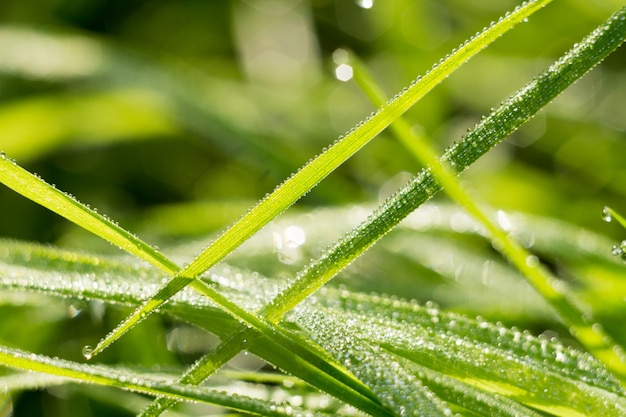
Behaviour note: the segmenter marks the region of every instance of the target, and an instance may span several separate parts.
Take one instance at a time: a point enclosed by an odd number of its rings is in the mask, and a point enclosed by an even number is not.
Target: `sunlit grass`
[[[167,236],[160,241],[163,251],[152,244],[149,224],[145,240],[65,192],[19,166],[8,154],[0,158],[0,181],[8,187],[133,256],[114,256],[6,240],[0,243],[0,307],[8,312],[0,359],[7,368],[34,372],[28,383],[9,372],[0,384],[18,392],[41,386],[62,393],[69,381],[121,388],[158,397],[139,415],[156,416],[181,401],[202,402],[253,415],[353,415],[356,410],[374,416],[475,414],[486,415],[617,415],[625,414],[623,347],[626,337],[621,329],[623,265],[606,238],[553,216],[541,218],[488,209],[455,178],[482,157],[497,154],[506,138],[524,143],[523,124],[616,49],[626,37],[626,9],[622,9],[593,31],[536,77],[523,79],[524,87],[486,113],[477,125],[438,157],[436,149],[423,142],[419,127],[408,124],[417,102],[466,61],[510,29],[550,1],[534,1],[514,10],[461,46],[386,104],[381,87],[363,76],[369,65],[347,59],[343,50],[334,51],[334,64],[345,67],[334,75],[342,82],[355,78],[381,109],[296,172],[186,264],[199,245]],[[146,88],[174,74],[152,111],[169,118],[162,126],[149,121],[136,135],[174,134],[176,121],[197,134],[214,135],[226,150],[239,137],[249,155],[268,155],[267,165],[281,172],[299,157],[288,142],[279,150],[255,137],[253,120],[244,116],[245,100],[227,102],[237,89],[223,93],[224,111],[202,99],[182,73],[163,62],[151,62],[91,41],[77,44],[95,60],[78,74],[59,61],[51,75],[60,84],[87,79],[96,84],[129,79]],[[397,171],[414,157],[427,167],[376,206],[353,203],[341,208],[325,202],[316,210],[304,208],[279,216],[332,172],[347,169],[353,154],[367,155],[366,143],[391,151],[387,158]],[[220,339],[193,353],[194,364],[185,370],[179,355],[191,355],[193,343],[165,329],[153,319],[134,327],[155,310],[166,320],[184,321],[195,326],[192,334],[215,333]],[[253,369],[239,373],[217,372],[243,350],[291,376],[270,377]],[[86,359],[102,352],[105,365],[81,363],[80,348],[118,321],[120,306],[134,312],[94,348],[84,347]],[[10,28],[0,34],[0,56],[4,37],[33,45],[49,35]],[[171,215],[188,216],[200,207],[220,208],[221,202],[202,202],[164,211],[167,224]],[[442,189],[479,222],[440,201],[415,210]],[[33,78],[47,76],[20,62],[0,67]],[[68,336],[63,323],[87,319],[87,311],[92,321],[79,326],[86,334]],[[215,219],[189,218],[182,233],[194,234],[193,221],[204,231]],[[55,35],[50,35],[50,51],[77,53]],[[52,147],[62,147],[70,129],[48,135]],[[388,125],[409,152],[384,140]],[[626,223],[620,213],[607,207],[602,217]],[[378,293],[394,286],[399,296],[418,299],[420,303]],[[537,290],[537,296],[509,266],[517,268]],[[249,74],[261,84],[275,82],[266,74]],[[157,159],[134,163],[137,171],[150,168]],[[129,350],[142,365],[128,369]],[[178,221],[156,229],[176,233]],[[223,202],[225,210],[241,207],[241,201]],[[10,396],[0,396],[0,407],[11,408]],[[130,75],[132,66],[145,69],[144,76]],[[19,322],[28,323],[29,335],[21,333]],[[360,3],[362,10],[377,10],[374,4]],[[78,244],[88,246],[89,238],[79,235]],[[571,154],[566,148],[558,150],[559,159]],[[535,333],[508,326],[508,320]],[[348,286],[327,284],[333,277]],[[352,271],[335,278],[355,261]],[[335,199],[341,192],[320,193]],[[211,375],[207,387],[195,388]],[[561,324],[547,310],[550,304]],[[209,186],[220,182],[208,175]],[[204,88],[212,82],[198,77]],[[104,349],[127,332],[111,349]],[[268,234],[274,245],[263,242]],[[360,33],[357,26],[345,30]]]

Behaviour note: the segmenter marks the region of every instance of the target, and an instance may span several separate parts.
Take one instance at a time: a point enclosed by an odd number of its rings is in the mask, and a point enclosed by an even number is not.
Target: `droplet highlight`
[[[612,221],[612,217],[610,208],[606,206],[605,206],[602,211],[602,219],[606,222],[610,222]]]
[[[94,349],[92,346],[88,345],[85,345],[82,350],[82,355],[86,358],[84,359],[89,360],[92,358]]]
[[[335,75],[338,80],[344,82],[346,82],[353,78],[353,70],[352,66],[349,65],[344,63],[337,66],[335,70]]]

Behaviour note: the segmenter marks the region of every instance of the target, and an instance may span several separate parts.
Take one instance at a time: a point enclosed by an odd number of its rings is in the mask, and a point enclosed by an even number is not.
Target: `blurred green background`
[[[349,50],[363,60],[390,98],[473,34],[520,3],[516,1],[448,0],[175,1],[5,0],[0,3],[0,149],[24,167],[120,222],[123,227],[160,246],[196,239],[205,241],[240,217],[255,202],[375,109],[352,81],[339,81],[336,70]],[[566,221],[609,236],[617,243],[625,234],[614,224],[602,223],[601,212],[604,205],[626,212],[626,104],[626,52],[623,47],[462,176],[473,193],[499,209],[532,213]],[[407,116],[442,152],[493,108],[540,72],[623,4],[622,0],[556,0],[461,68],[409,111]],[[298,203],[295,212],[307,213],[311,208],[377,204],[421,168],[385,131]],[[117,253],[115,249],[4,187],[0,187],[0,236]],[[16,317],[0,336],[18,345],[38,346],[66,357],[68,351],[77,353],[84,342],[95,340],[124,315],[108,310],[106,323],[84,316],[53,328],[45,322],[21,336],[19,316],[30,322],[41,310],[3,310]],[[30,403],[31,393],[19,402],[20,415],[39,415],[42,401],[53,405],[51,415],[111,415],[106,405],[121,399],[95,401],[88,414],[82,400],[65,401],[73,392],[58,391]],[[167,349],[134,353],[132,347],[160,327],[154,323],[130,333],[113,349],[109,360],[120,354],[125,363],[177,363]],[[374,259],[370,274],[407,276],[433,273],[388,254]],[[435,293],[408,293],[384,280],[371,280],[362,288],[428,299]],[[327,244],[339,236],[339,232],[317,245]],[[55,339],[65,340],[64,345],[49,345]],[[104,390],[89,395],[108,395]]]

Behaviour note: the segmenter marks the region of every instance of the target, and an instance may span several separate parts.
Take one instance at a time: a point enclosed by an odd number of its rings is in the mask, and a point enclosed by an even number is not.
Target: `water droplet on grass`
[[[612,216],[609,208],[605,206],[602,211],[602,219],[607,222],[611,222],[612,220]]]
[[[619,256],[623,259],[626,260],[626,240],[624,240],[618,245],[614,245],[612,249],[611,254],[614,256]]]
[[[528,267],[534,268],[538,267],[540,263],[538,257],[533,255],[529,255],[526,259],[526,263]]]
[[[82,352],[82,353],[86,360],[90,360],[92,358],[94,349],[92,346],[88,345],[87,345],[83,347]]]

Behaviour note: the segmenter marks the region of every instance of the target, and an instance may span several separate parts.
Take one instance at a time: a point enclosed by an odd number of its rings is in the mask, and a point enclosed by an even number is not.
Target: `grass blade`
[[[164,303],[173,295],[188,285],[204,272],[225,257],[275,217],[285,210],[383,130],[458,67],[527,17],[550,2],[550,0],[537,0],[526,3],[461,46],[438,65],[372,116],[298,171],[247,213],[243,218],[216,239],[192,262],[163,287],[158,292],[151,300],[137,310],[97,344],[92,355],[99,353],[121,336],[133,326]]]
[[[623,216],[613,209],[609,207],[604,207],[603,212],[603,219],[609,223],[612,219],[616,219],[619,224],[623,226],[622,227],[626,228],[626,220]]]
[[[609,19],[528,85],[518,91],[480,123],[461,141],[446,151],[442,158],[457,172],[461,172],[533,116],[544,106],[608,55],[622,43],[626,34],[626,8],[612,15]],[[272,305],[264,311],[271,320],[280,317],[329,280],[371,246],[409,214],[441,189],[430,170],[424,170],[393,196],[388,199],[367,221],[349,233],[299,273],[296,282],[276,297]]]
[[[435,151],[428,144],[425,138],[413,134],[410,124],[400,116],[391,126],[392,131],[405,148],[422,164],[430,168],[436,180],[450,198],[462,207],[488,231],[493,246],[516,267],[541,296],[551,305],[562,321],[587,349],[620,375],[626,376],[626,364],[615,341],[589,313],[584,313],[573,301],[573,294],[567,285],[559,280],[544,266],[540,263],[539,258],[529,252],[503,227],[495,219],[494,213],[488,213],[485,207],[481,208],[478,202],[464,190],[447,161],[440,161]],[[354,77],[361,88],[375,105],[381,105],[386,100],[380,89],[366,71],[365,67],[355,60],[357,70]],[[604,208],[609,216],[616,214],[610,209]],[[617,215],[618,221],[624,220]]]
[[[422,307],[412,303],[378,297],[351,294],[339,295],[341,302],[337,304],[332,294],[327,293],[322,302],[329,307],[296,311],[295,320],[311,332],[315,340],[331,352],[358,376],[367,370],[358,368],[384,369],[391,360],[387,353],[400,362],[398,356],[411,362],[400,366],[406,371],[413,372],[427,385],[430,380],[435,380],[435,391],[445,395],[444,400],[450,402],[464,391],[459,401],[465,401],[469,398],[480,399],[480,391],[503,395],[519,403],[557,415],[579,415],[583,409],[587,415],[621,415],[626,409],[626,401],[623,388],[596,358],[588,354],[568,348],[549,340],[479,320],[474,320],[441,311],[433,304]],[[383,377],[389,383],[382,394],[402,388],[403,382]],[[509,404],[496,401],[490,407],[504,411],[509,410]],[[394,313],[389,316],[387,308],[393,303]],[[412,410],[420,410],[420,403],[412,405]],[[492,409],[484,415],[497,415]],[[406,400],[407,412],[411,409],[410,402]],[[347,357],[346,350],[357,357]],[[447,379],[452,377],[457,383],[451,382]],[[462,388],[465,383],[471,388]],[[365,356],[358,357],[358,352]]]
[[[547,411],[565,410],[562,414],[582,409],[603,411],[626,406],[619,382],[592,356],[548,340],[486,322],[439,310],[435,304],[420,305],[385,296],[361,294],[341,289],[323,288],[317,297],[309,298],[285,318],[284,326],[298,326],[372,387],[381,399],[396,398],[385,404],[399,412],[401,407],[425,409],[432,406],[437,415],[444,414],[441,402],[430,397],[432,393],[449,404],[455,404],[486,415],[533,415],[518,403],[537,406]],[[0,287],[7,289],[40,292],[62,298],[100,300],[107,304],[120,303],[138,305],[145,296],[142,289],[159,282],[162,276],[155,275],[152,267],[139,267],[130,260],[108,260],[102,257],[98,263],[92,257],[52,248],[5,242],[0,269]],[[214,332],[226,339],[195,367],[205,371],[217,367],[231,356],[230,346],[243,347],[282,369],[303,378],[309,383],[320,375],[307,373],[306,363],[273,340],[248,329],[232,334],[235,320],[193,293],[188,291],[166,305],[162,311]],[[259,298],[266,300],[282,285],[280,281],[226,267],[222,272],[214,272],[216,280],[229,280],[228,298],[244,300],[241,304],[248,306]],[[143,413],[153,413],[178,401],[170,396],[163,396]],[[372,415],[390,415],[381,407],[358,403],[360,409]],[[197,383],[203,376],[197,373],[180,382]],[[322,387],[328,393],[341,397],[341,387],[335,383],[335,390]],[[512,398],[513,403],[494,397],[494,392]],[[533,394],[553,385],[548,394]],[[575,398],[563,401],[569,391]]]
[[[14,242],[0,241],[3,250],[0,256],[0,288],[41,292],[65,298],[101,300],[108,304],[139,305],[146,299],[145,292],[157,286],[166,275],[146,266],[137,265],[134,261],[110,259],[53,248]],[[243,346],[263,359],[316,387],[357,408],[383,416],[388,412],[382,408],[369,389],[334,360],[330,355],[301,336],[276,325],[271,326],[253,317],[249,327],[240,324],[237,319],[211,304],[203,297],[189,291],[169,304],[171,314],[195,324],[222,337],[228,337],[235,329],[239,329],[238,333],[229,339],[241,349]],[[257,276],[253,287],[255,291],[247,295],[242,303],[248,309],[252,309],[257,299],[270,299],[269,294],[275,293],[277,282]],[[230,359],[229,353],[221,354],[222,349],[217,349],[210,357],[211,365],[205,362],[195,365],[212,368]],[[198,384],[203,379],[197,375],[180,379],[180,384]],[[231,275],[215,272],[215,280],[226,279],[234,285],[236,281]],[[164,397],[159,400],[164,404],[173,405],[177,400]],[[242,300],[241,296],[226,288],[230,296]],[[208,285],[203,281],[198,279],[197,284]]]
[[[144,375],[129,371],[100,366],[80,364],[56,358],[52,358],[6,347],[0,347],[0,361],[3,365],[18,369],[41,372],[51,375],[73,379],[80,382],[116,387],[128,390],[151,395],[164,395],[181,400],[201,402],[220,406],[254,415],[283,417],[292,416],[294,411],[292,407],[287,408],[277,404],[223,392],[187,386],[165,381],[148,378]],[[317,412],[313,415],[322,415]]]
[[[0,182],[16,192],[58,214],[88,231],[100,237],[123,250],[144,260],[164,271],[173,274],[179,269],[177,265],[162,254],[133,234],[123,229],[115,222],[76,200],[72,195],[66,193],[47,183],[39,177],[18,166],[16,162],[1,153],[0,158]]]

